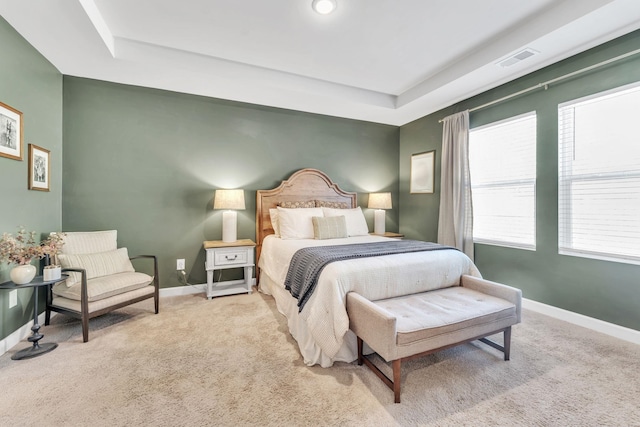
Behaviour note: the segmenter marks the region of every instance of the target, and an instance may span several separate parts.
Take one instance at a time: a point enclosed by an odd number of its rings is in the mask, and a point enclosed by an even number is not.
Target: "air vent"
[[[539,53],[538,51],[528,48],[527,48],[497,63],[500,67],[508,67],[513,65],[526,59]]]

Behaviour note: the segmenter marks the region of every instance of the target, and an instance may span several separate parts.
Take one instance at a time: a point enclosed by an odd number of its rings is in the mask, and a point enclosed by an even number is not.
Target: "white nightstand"
[[[235,242],[209,241],[204,241],[204,248],[206,251],[206,258],[205,267],[207,274],[207,298],[218,296],[252,292],[252,279],[254,264],[254,249],[256,245],[251,239],[243,239]],[[238,280],[219,282],[214,283],[213,278],[215,270],[229,269],[230,268],[244,268],[244,280]]]

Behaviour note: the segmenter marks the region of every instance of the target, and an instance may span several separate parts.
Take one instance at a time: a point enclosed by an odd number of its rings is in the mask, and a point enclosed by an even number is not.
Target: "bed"
[[[369,258],[350,259],[329,263],[320,273],[315,290],[301,310],[297,301],[285,287],[285,281],[292,258],[299,249],[318,246],[360,244],[393,240],[382,236],[371,235],[360,227],[353,234],[354,226],[350,219],[358,219],[361,211],[357,204],[357,193],[344,191],[324,173],[316,169],[303,169],[296,172],[274,189],[257,191],[256,215],[256,230],[258,266],[258,289],[263,293],[274,297],[278,311],[286,317],[290,333],[296,339],[305,364],[329,367],[335,362],[351,362],[357,359],[356,337],[349,329],[349,321],[346,310],[346,294],[352,290],[371,300],[377,300],[426,291],[449,285],[458,284],[463,274],[480,277],[480,273],[470,259],[458,250],[443,250],[378,256]],[[300,216],[304,210],[313,211],[311,206],[323,205],[321,212],[330,213],[342,208],[346,217],[350,236],[345,238],[332,238],[321,240],[310,238],[288,238],[282,229],[280,238],[276,233],[272,219],[278,211],[289,215],[294,209],[282,209],[300,207]]]

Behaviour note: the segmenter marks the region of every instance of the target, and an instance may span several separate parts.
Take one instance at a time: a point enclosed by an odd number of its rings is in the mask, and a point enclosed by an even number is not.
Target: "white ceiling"
[[[640,28],[640,0],[338,0],[338,9],[327,17],[312,12],[310,0],[0,0],[0,14],[63,74],[168,90],[395,125],[402,125],[464,99],[619,36]],[[507,68],[495,64],[527,47],[541,53]]]

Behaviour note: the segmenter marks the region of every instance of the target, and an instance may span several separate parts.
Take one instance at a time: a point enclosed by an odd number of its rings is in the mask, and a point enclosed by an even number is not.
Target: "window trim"
[[[536,165],[536,169],[533,178],[502,181],[486,184],[472,185],[472,202],[473,200],[473,188],[504,188],[508,186],[514,186],[522,184],[531,184],[533,188],[533,243],[524,243],[473,237],[474,244],[481,244],[516,249],[532,251],[537,251],[537,141],[537,133],[538,119],[536,110],[532,110],[521,114],[485,124],[469,130],[469,132],[478,131],[492,127],[524,119],[535,118],[535,145],[536,151],[534,160]]]
[[[558,104],[558,139],[557,143],[558,155],[558,254],[568,256],[622,263],[640,265],[640,257],[636,256],[572,248],[573,233],[571,233],[573,220],[571,203],[572,197],[572,184],[576,182],[583,182],[591,180],[601,181],[613,179],[636,178],[640,177],[640,172],[629,172],[623,171],[599,173],[584,173],[568,176],[566,171],[571,172],[572,167],[566,156],[562,156],[563,151],[561,146],[564,134],[562,125],[563,119],[562,110],[570,107],[574,109],[583,105],[613,97],[625,92],[640,89],[640,82],[635,82]],[[562,205],[566,206],[564,215],[560,214]],[[572,139],[573,148],[575,151],[575,135]],[[575,134],[575,123],[571,133]]]

